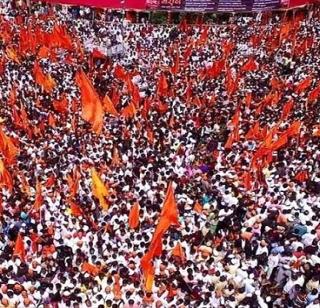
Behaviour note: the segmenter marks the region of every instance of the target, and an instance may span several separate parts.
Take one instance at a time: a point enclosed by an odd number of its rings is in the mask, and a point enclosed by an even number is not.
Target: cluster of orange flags
[[[91,169],[92,185],[92,192],[95,197],[99,200],[100,206],[101,206],[103,210],[108,210],[109,205],[107,203],[105,199],[109,194],[109,191],[105,184],[104,184],[96,170],[93,168]]]
[[[56,82],[55,81],[50,75],[51,74],[44,74],[44,73],[38,62],[35,62],[33,70],[34,77],[37,84],[43,88],[47,93],[51,93],[56,86]]]
[[[142,257],[141,261],[141,265],[146,281],[153,281],[152,274],[154,270],[152,263],[153,258],[161,255],[162,251],[162,238],[165,233],[171,225],[177,226],[179,225],[178,216],[178,210],[177,205],[175,200],[174,191],[171,183],[169,183],[166,195],[158,224],[155,230],[148,250],[146,254]],[[149,287],[150,290],[150,284]]]
[[[100,99],[93,86],[84,72],[82,70],[77,72],[76,77],[76,82],[79,87],[81,92],[82,112],[82,117],[85,121],[89,122],[92,126],[93,131],[99,134],[101,133],[103,126],[104,111],[103,106]]]

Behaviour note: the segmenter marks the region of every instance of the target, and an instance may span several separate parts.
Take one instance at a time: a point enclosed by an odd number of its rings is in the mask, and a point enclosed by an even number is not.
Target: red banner
[[[305,5],[314,2],[318,2],[315,0],[236,0],[238,1],[230,0],[152,0],[45,0],[50,3],[90,6],[104,8],[143,10],[170,10],[193,11],[201,11],[205,12],[216,11],[260,11],[279,8],[281,7],[293,7]]]
[[[65,4],[76,5],[91,6],[105,8],[131,9],[142,10],[146,9],[146,0],[45,0],[48,2],[57,4],[61,3]]]

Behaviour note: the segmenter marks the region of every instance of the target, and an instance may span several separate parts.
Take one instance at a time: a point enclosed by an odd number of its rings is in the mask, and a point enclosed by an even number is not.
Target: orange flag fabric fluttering
[[[114,278],[115,282],[114,280],[113,292],[116,299],[120,299],[122,295],[121,287],[120,282],[120,276],[121,275],[117,274],[113,276],[115,277]]]
[[[172,186],[172,181],[168,186],[168,187],[161,214],[161,217],[165,217],[174,225],[179,225],[178,216],[178,210],[174,194],[174,190]]]
[[[168,92],[168,85],[167,81],[166,76],[162,73],[159,79],[158,86],[158,94],[162,96],[166,96]]]
[[[245,72],[254,71],[258,69],[258,65],[257,64],[253,58],[254,57],[250,57],[248,61],[242,66],[242,71],[247,71]]]
[[[35,201],[33,206],[34,210],[38,211],[41,207],[43,203],[44,199],[42,195],[42,186],[40,181],[37,181],[36,186],[36,190]]]
[[[44,89],[47,93],[51,93],[56,86],[56,82],[55,81],[50,75],[51,74],[44,74],[44,73],[38,62],[35,62],[33,70],[34,78],[35,78],[35,82]]]
[[[152,291],[152,289],[154,281],[154,268],[152,267],[150,267],[147,272],[146,274],[145,283],[145,289],[147,293],[151,293]]]
[[[24,240],[21,234],[19,233],[16,239],[13,254],[13,256],[17,256],[19,257],[21,261],[25,261],[25,257],[26,253],[25,254]]]
[[[173,248],[172,252],[172,256],[179,257],[183,264],[186,258],[184,251],[180,243],[176,243],[178,244]]]
[[[134,117],[137,111],[134,103],[132,101],[130,104],[123,109],[121,115],[126,119],[130,119]]]
[[[115,116],[118,116],[119,115],[115,107],[114,106],[114,105],[109,96],[106,94],[104,98],[103,103],[104,110],[105,112]]]
[[[100,206],[101,206],[103,210],[108,210],[109,205],[107,203],[105,199],[109,194],[109,192],[107,188],[101,179],[97,172],[94,168],[91,169],[92,185],[92,192],[95,197],[99,200]]]
[[[88,273],[93,276],[97,276],[100,272],[99,268],[95,265],[91,264],[87,262],[84,262],[81,266],[81,270],[84,272]]]
[[[138,203],[139,202],[136,202],[131,209],[129,215],[129,221],[128,219],[129,227],[132,229],[136,229],[139,225],[139,213],[140,207]]]
[[[68,113],[68,102],[66,97],[65,96],[60,100],[54,101],[53,104],[54,109],[58,112],[64,114]]]
[[[307,77],[307,78],[298,83],[295,89],[295,91],[298,95],[299,94],[305,91],[312,83],[313,79],[311,77]]]
[[[195,202],[195,204],[193,210],[198,213],[201,214],[203,210],[202,206],[198,200]]]
[[[0,187],[6,187],[11,193],[13,189],[13,181],[11,175],[4,165],[3,161],[0,158]]]
[[[85,73],[81,70],[81,71],[77,72],[76,78],[76,82],[79,87],[81,92],[82,110],[82,117],[85,121],[89,122],[92,126],[92,130],[98,134],[100,134],[102,130],[103,126],[103,121],[104,113],[103,106],[99,97]]]

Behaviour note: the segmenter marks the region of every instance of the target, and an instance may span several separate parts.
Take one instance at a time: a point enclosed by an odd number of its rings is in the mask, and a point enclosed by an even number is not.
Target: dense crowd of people
[[[11,9],[9,1],[0,1],[0,182],[1,192],[0,215],[0,307],[227,307],[319,307],[320,303],[320,142],[320,9],[316,7],[309,11],[235,18],[224,26],[204,24],[188,25],[183,19],[179,25],[155,25],[147,22],[136,24],[115,16],[108,21],[87,19],[88,8],[84,9],[74,19],[74,12],[41,6],[32,10]],[[146,278],[140,262],[152,245],[154,232],[161,217],[168,187],[172,187],[180,224],[172,224],[161,239],[162,250],[151,258],[154,270],[151,284]],[[88,40],[95,46],[123,45],[125,52],[111,58],[85,44]],[[91,120],[86,108],[102,117],[102,126]],[[87,97],[96,103],[87,107]]]

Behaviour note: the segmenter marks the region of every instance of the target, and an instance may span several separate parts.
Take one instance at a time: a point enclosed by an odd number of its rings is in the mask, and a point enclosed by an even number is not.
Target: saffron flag
[[[152,289],[154,281],[154,268],[151,266],[150,266],[147,271],[145,277],[145,291],[150,293],[152,292]]]
[[[162,210],[161,215],[161,217],[165,217],[174,225],[179,225],[178,216],[178,210],[174,194],[174,190],[172,186],[172,182],[170,182],[168,186],[166,196],[164,201]]]
[[[113,292],[116,299],[121,299],[122,294],[120,282],[120,276],[119,274],[115,274],[114,277],[115,282],[114,280]]]
[[[82,110],[82,117],[85,121],[89,122],[92,126],[93,131],[100,135],[103,127],[103,122],[104,112],[102,104],[98,95],[93,87],[91,83],[83,71],[77,72],[76,79],[77,84],[79,87],[81,92]]]
[[[3,161],[0,158],[0,187],[6,187],[11,193],[13,189],[13,181],[11,175],[4,165]]]
[[[256,71],[258,69],[258,65],[257,64],[253,58],[254,57],[250,57],[248,61],[242,66],[242,71],[246,71],[247,72],[252,71]]]
[[[107,210],[109,206],[108,205],[105,199],[109,194],[109,192],[107,188],[101,179],[97,172],[94,168],[91,169],[92,183],[92,192],[95,197],[99,200],[100,206],[101,206],[103,210]]]
[[[139,213],[140,207],[138,203],[136,202],[131,209],[129,215],[129,219],[128,224],[129,222],[129,227],[132,229],[136,229],[139,225]]]
[[[307,78],[298,83],[295,88],[295,92],[298,94],[302,93],[303,92],[308,88],[309,88],[312,83],[313,79],[311,77],[307,77]]]
[[[287,119],[288,116],[292,109],[294,105],[294,102],[292,101],[288,101],[284,106],[282,111],[281,118],[283,120]]]
[[[172,252],[172,256],[174,256],[180,258],[181,262],[184,263],[186,258],[184,251],[180,243],[176,243],[178,244],[173,248]]]
[[[97,276],[100,272],[99,268],[95,265],[91,264],[87,262],[84,262],[81,266],[81,270],[84,272],[88,273],[93,276]]]
[[[21,234],[19,232],[18,235],[16,239],[13,254],[13,256],[17,256],[19,257],[21,261],[25,261],[25,257],[26,253],[25,254],[24,240]]]
[[[167,81],[166,76],[162,73],[160,76],[158,84],[158,95],[165,96],[168,94],[168,85]]]
[[[38,62],[35,62],[33,70],[34,78],[35,78],[35,82],[44,89],[47,93],[51,93],[56,86],[56,83],[54,79],[48,74],[47,75],[45,74],[44,73]]]
[[[36,190],[35,201],[33,206],[34,210],[38,211],[41,207],[43,203],[44,199],[42,195],[42,187],[41,182],[37,180],[36,186]]]
[[[125,119],[129,119],[133,118],[136,114],[137,111],[134,103],[132,102],[122,110],[121,114]]]
[[[106,94],[104,98],[103,103],[104,110],[105,112],[115,116],[118,116],[119,115],[115,107],[114,106],[114,105],[109,96]]]
[[[202,206],[198,200],[195,202],[195,204],[193,210],[198,213],[201,214],[203,209]]]

